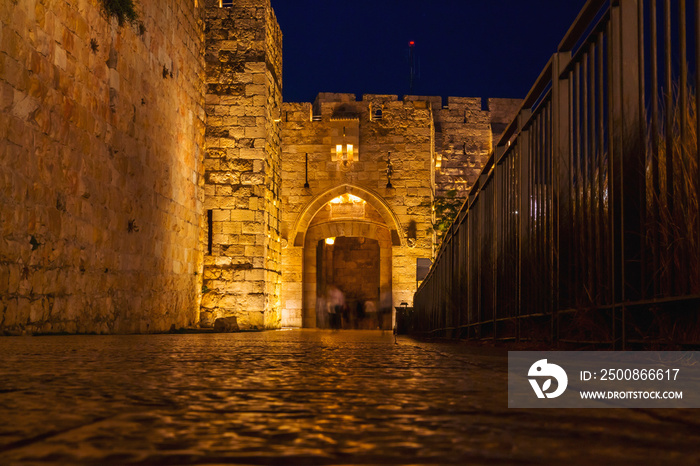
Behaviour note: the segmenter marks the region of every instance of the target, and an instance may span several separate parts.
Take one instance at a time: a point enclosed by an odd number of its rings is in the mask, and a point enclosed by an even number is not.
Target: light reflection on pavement
[[[396,345],[390,332],[292,330],[254,333],[169,335],[0,337],[0,464],[310,464],[402,464],[537,463],[554,460],[570,463],[700,463],[700,426],[690,411],[653,410],[516,410],[507,408],[506,351],[469,347],[462,344],[428,343],[400,337]]]

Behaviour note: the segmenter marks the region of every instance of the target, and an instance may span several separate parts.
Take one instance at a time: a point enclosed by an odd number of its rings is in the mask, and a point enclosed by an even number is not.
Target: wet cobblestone
[[[534,464],[555,460],[578,464],[609,463],[699,464],[700,425],[690,410],[516,410],[507,408],[506,351],[414,341],[376,332],[281,331],[256,333],[175,335],[12,337],[0,338],[0,464],[253,464],[469,464],[473,463]]]

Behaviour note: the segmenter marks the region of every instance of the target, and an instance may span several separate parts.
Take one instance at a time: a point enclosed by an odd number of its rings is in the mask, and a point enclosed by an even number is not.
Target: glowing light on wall
[[[329,201],[332,204],[355,203],[366,203],[363,199],[357,196],[353,195],[349,193],[346,193],[335,198]]]
[[[330,237],[325,239],[325,243],[328,245],[333,245],[335,241],[335,237]]]
[[[336,144],[335,149],[331,148],[331,154],[335,154],[332,160],[336,161],[349,162],[355,161],[358,157],[359,153],[355,148],[354,144]]]

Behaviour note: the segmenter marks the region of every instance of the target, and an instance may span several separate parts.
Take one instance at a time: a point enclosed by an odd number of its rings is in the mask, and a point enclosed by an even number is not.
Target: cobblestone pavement
[[[524,464],[558,461],[581,464],[639,463],[700,464],[700,425],[690,410],[515,410],[506,408],[506,351],[451,344],[426,343],[400,337],[397,345],[389,333],[349,331],[334,332],[297,330],[255,333],[126,336],[0,337],[0,464],[252,464],[481,464],[485,463]]]

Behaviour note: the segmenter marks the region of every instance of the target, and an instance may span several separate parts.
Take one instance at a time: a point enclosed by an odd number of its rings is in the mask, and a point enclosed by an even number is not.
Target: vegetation
[[[453,189],[448,191],[444,196],[436,196],[432,204],[435,216],[433,227],[437,236],[437,242],[439,243],[447,230],[449,229],[452,224],[464,201],[464,199],[457,197],[457,191]]]
[[[122,26],[126,21],[133,22],[137,20],[138,14],[135,9],[134,0],[100,0],[103,6],[108,15],[116,17],[120,26]]]
[[[656,137],[658,144],[654,149],[654,138],[649,134],[648,146],[647,181],[647,230],[653,234],[647,234],[647,243],[655,257],[657,267],[654,278],[659,284],[662,295],[693,294],[700,292],[700,271],[698,233],[699,198],[696,125],[697,115],[694,91],[688,88],[688,105],[682,108],[677,99],[678,91],[671,109],[672,115],[672,125],[669,132],[664,126],[665,117],[662,113],[659,119],[661,124]],[[654,187],[654,161],[658,167],[656,187]],[[671,183],[667,178],[672,173]],[[685,131],[680,131],[683,124]],[[663,100],[660,106],[663,110]],[[669,174],[669,159],[671,161]]]

